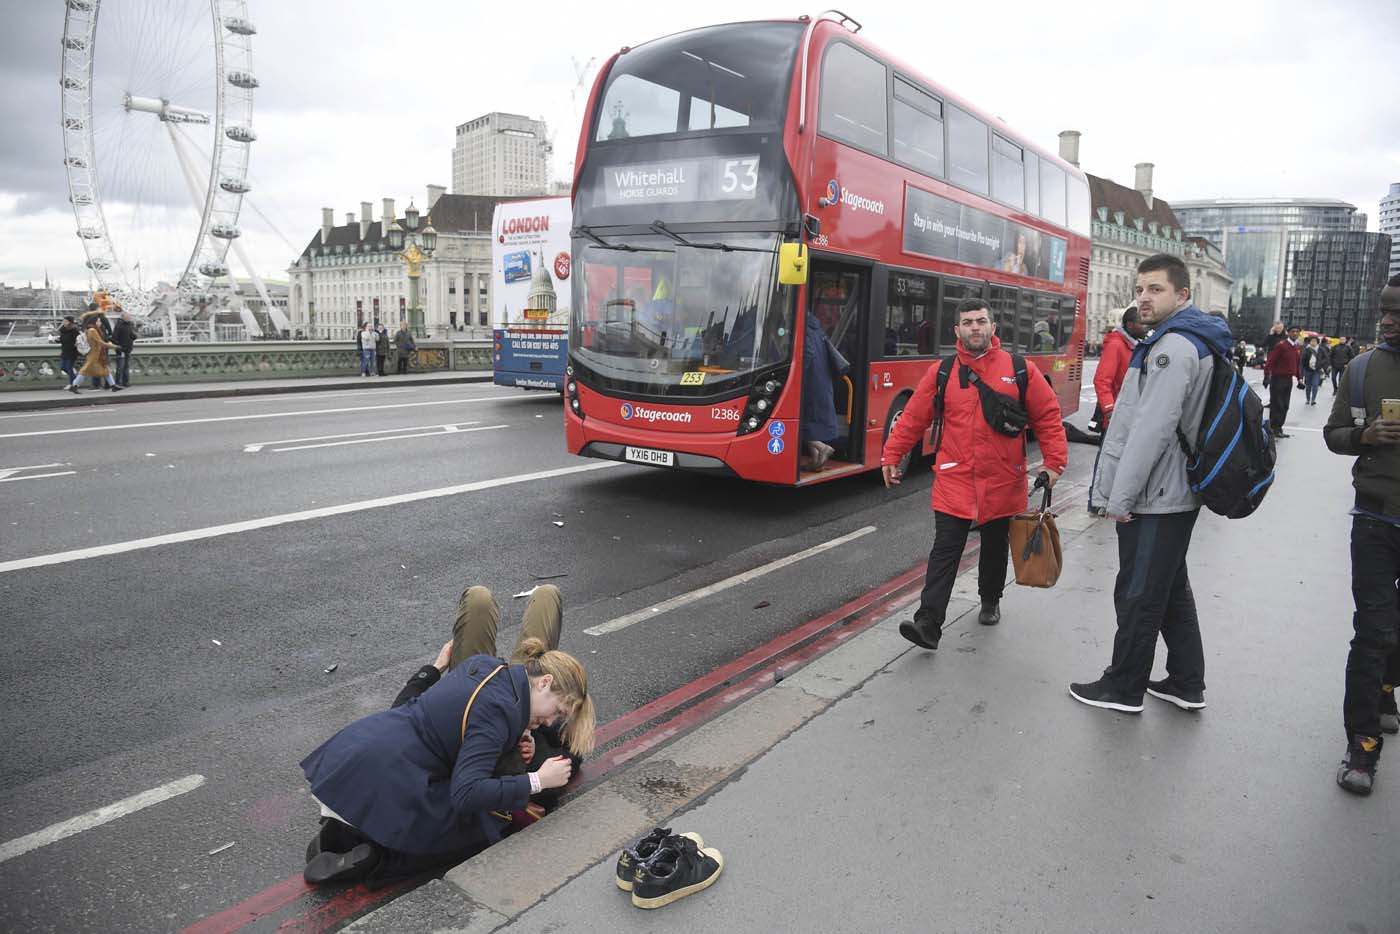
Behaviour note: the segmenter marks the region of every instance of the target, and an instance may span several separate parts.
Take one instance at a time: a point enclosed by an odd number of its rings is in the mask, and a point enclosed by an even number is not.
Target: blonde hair
[[[547,674],[553,677],[552,691],[561,697],[565,710],[564,741],[570,751],[581,757],[591,753],[595,744],[595,715],[593,703],[588,693],[586,671],[574,657],[562,651],[548,649],[543,640],[536,638],[528,638],[521,641],[511,659],[512,663],[523,665],[529,678],[536,679]]]

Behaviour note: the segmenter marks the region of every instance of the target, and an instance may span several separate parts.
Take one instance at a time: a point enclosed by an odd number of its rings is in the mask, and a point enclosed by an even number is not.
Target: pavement
[[[1400,931],[1394,840],[1400,832],[1400,782],[1382,766],[1375,795],[1363,800],[1338,790],[1333,777],[1344,747],[1340,703],[1350,624],[1348,553],[1349,461],[1327,452],[1320,436],[1329,393],[1319,407],[1293,406],[1274,488],[1256,516],[1237,522],[1202,513],[1189,560],[1207,650],[1207,710],[1191,714],[1149,697],[1139,716],[1086,708],[1066,696],[1068,682],[1092,679],[1107,662],[1114,628],[1110,595],[1117,563],[1114,528],[1085,514],[1081,495],[1061,517],[1066,571],[1053,590],[1008,587],[1000,627],[980,627],[974,619],[975,571],[961,576],[941,648],[933,654],[906,644],[894,628],[913,606],[909,588],[868,608],[869,626],[724,713],[628,762],[544,821],[353,923],[350,931],[555,932],[569,930],[1076,932],[1302,932],[1368,934]],[[612,880],[617,848],[657,824],[699,833],[724,854],[725,870],[714,887],[653,913],[634,909]]]
[[[0,390],[0,413],[47,410],[86,406],[228,397],[386,388],[393,386],[423,386],[449,384],[491,382],[493,375],[490,371],[444,371],[375,377],[349,376],[217,381],[210,382],[135,384],[118,392],[102,389],[82,388],[79,394],[66,391],[59,380],[43,389]]]

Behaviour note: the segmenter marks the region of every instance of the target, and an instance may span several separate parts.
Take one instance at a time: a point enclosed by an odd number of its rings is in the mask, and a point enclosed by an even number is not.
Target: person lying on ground
[[[590,753],[594,744],[594,710],[584,670],[575,658],[524,632],[510,665],[480,650],[488,633],[493,647],[498,611],[486,588],[470,588],[464,593],[451,648],[443,646],[451,667],[431,686],[397,706],[349,724],[300,763],[326,821],[309,848],[304,878],[311,884],[365,880],[378,885],[461,861],[501,838],[504,822],[500,816],[525,808],[532,793],[564,787],[573,772],[570,760],[560,755],[521,775],[496,774],[503,755],[513,751],[533,761],[538,753],[529,729],[562,722],[562,743],[579,756]],[[555,587],[531,604],[538,610],[561,606]],[[541,631],[551,618],[540,611],[532,630]]]

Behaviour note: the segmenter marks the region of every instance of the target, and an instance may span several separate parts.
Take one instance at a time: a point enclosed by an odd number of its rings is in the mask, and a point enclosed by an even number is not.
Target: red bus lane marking
[[[727,689],[697,703],[661,724],[586,762],[580,783],[570,790],[573,795],[594,786],[614,769],[692,729],[770,685],[777,668],[805,664],[879,622],[887,604],[909,594],[925,575],[925,565],[921,563],[829,612],[779,636],[699,678],[598,728],[595,735],[600,745],[639,728],[747,674]],[[361,884],[342,891],[283,921],[277,930],[305,934],[323,934],[416,885],[418,880],[408,881],[372,891]],[[184,928],[179,934],[232,934],[319,890],[305,884],[300,872],[220,912]],[[959,563],[958,574],[974,568],[980,555],[980,543],[969,542]]]

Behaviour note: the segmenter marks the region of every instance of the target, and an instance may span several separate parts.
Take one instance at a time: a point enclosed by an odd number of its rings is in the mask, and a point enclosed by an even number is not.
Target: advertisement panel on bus
[[[496,207],[493,219],[492,276],[493,371],[495,384],[522,388],[562,390],[567,349],[567,324],[569,319],[571,258],[569,233],[572,223],[571,203],[567,196],[502,203]]]

